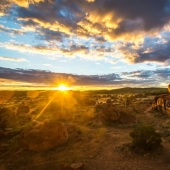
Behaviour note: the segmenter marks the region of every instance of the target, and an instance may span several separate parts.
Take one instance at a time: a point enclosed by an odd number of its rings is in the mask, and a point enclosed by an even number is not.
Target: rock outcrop
[[[43,123],[39,125],[41,126],[36,126],[31,128],[31,129],[24,131],[21,138],[21,144],[23,148],[30,150],[40,151],[43,150],[51,149],[58,146],[62,145],[66,143],[68,139],[68,133],[66,128],[62,122],[58,122],[46,121]]]
[[[168,88],[169,94],[170,92],[170,85],[169,83]]]
[[[169,116],[170,116],[170,94],[161,94],[163,95],[159,95],[155,97],[153,105],[154,105],[154,108],[157,108],[158,111],[160,111],[165,114]]]
[[[1,108],[0,111],[0,128],[4,129],[5,128],[13,127],[13,126],[15,123],[15,114],[12,110],[12,108]]]

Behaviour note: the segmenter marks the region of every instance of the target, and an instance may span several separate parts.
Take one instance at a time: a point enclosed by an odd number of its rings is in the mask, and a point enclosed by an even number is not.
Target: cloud
[[[2,15],[2,16],[7,14],[9,12],[10,8],[12,8],[15,4],[21,7],[28,8],[29,6],[29,5],[41,2],[45,1],[43,0],[1,0],[0,3],[0,7]],[[50,0],[49,1],[50,3]]]
[[[62,42],[62,40],[66,37],[67,37],[69,36],[65,34],[58,31],[53,31],[49,29],[46,29],[42,28],[37,31],[39,34],[36,36],[39,38],[43,40],[50,41],[57,40],[55,41]]]
[[[12,34],[16,35],[20,34],[24,34],[26,32],[23,30],[17,29],[5,27],[4,25],[0,24],[0,32],[3,32],[8,33],[14,35]]]
[[[0,78],[5,79],[7,79],[21,82],[34,83],[43,83],[47,85],[55,85],[62,82],[67,82],[68,84],[77,85],[86,85],[109,84],[113,84],[115,80],[120,80],[119,76],[117,74],[103,75],[100,76],[96,75],[89,76],[83,75],[79,75],[60,73],[56,73],[48,71],[42,70],[31,70],[17,69],[13,69],[0,67]]]
[[[3,47],[7,49],[16,50],[22,52],[26,52],[38,54],[42,54],[46,55],[47,54],[49,55],[55,53],[53,52],[57,52],[57,49],[50,49],[50,47],[43,46],[39,45],[35,46],[32,46],[28,44],[16,43],[0,43],[0,47]]]
[[[0,56],[0,60],[4,60],[18,62],[23,62],[28,61],[24,58],[16,58],[10,57]]]
[[[122,75],[126,75],[128,77],[132,77],[136,79],[136,78],[141,79],[147,79],[153,76],[154,74],[154,72],[153,71],[143,70],[138,70],[140,71],[125,72],[122,73]]]
[[[164,63],[165,65],[169,65],[170,57],[170,8],[170,0],[146,0],[148,1],[135,0],[80,0],[82,1],[72,0],[73,1],[65,0],[0,0],[0,7],[1,15],[10,15],[13,21],[17,23],[21,26],[21,29],[10,28],[0,25],[0,31],[12,34],[24,34],[30,31],[34,31],[36,35],[35,38],[38,45],[32,45],[21,43],[14,44],[10,43],[0,44],[0,46],[9,49],[38,54],[71,57],[79,56],[86,59],[103,60],[112,63],[115,58],[118,58],[131,63],[154,62]]]
[[[141,70],[129,72],[123,72],[122,75],[128,77],[132,77],[136,79],[136,78],[141,79],[149,79],[147,80],[151,79],[156,81],[160,80],[158,81],[162,81],[162,80],[166,82],[166,81],[168,82],[170,78],[170,68],[165,68],[161,69],[157,69],[152,71],[150,70]]]
[[[155,73],[155,74],[163,79],[170,80],[170,68],[167,68],[163,69],[159,69],[153,72]]]
[[[69,56],[76,53],[81,52],[83,52],[87,50],[89,48],[87,48],[83,46],[74,45],[70,46],[69,50],[68,48],[60,48],[57,46],[56,45],[52,46],[38,45],[32,46],[28,44],[16,43],[0,43],[0,47],[5,47],[7,49],[16,50],[22,52],[27,52],[37,54],[48,55],[65,54],[68,56]]]
[[[29,69],[31,70],[19,69],[12,69],[8,68],[0,67],[0,79],[8,80],[10,81],[11,80],[15,82],[20,82],[21,85],[23,83],[21,82],[32,84],[30,83],[37,84],[43,84],[47,86],[55,86],[59,84],[64,82],[68,84],[68,85],[77,86],[110,86],[114,87],[120,85],[120,84],[123,86],[127,86],[131,85],[132,87],[149,86],[157,86],[161,85],[162,82],[167,83],[170,77],[170,70],[169,68],[163,69],[159,69],[151,71],[147,70],[143,71],[123,72],[119,74],[111,73],[113,74],[99,75],[77,75],[75,74],[57,73],[44,70],[35,70]]]
[[[12,6],[17,2],[19,4],[19,0],[1,0],[0,3],[0,16],[4,16],[9,14],[11,11]],[[20,0],[20,1],[22,4],[26,4],[27,2],[27,8],[28,6],[28,1],[26,0]]]
[[[43,55],[50,56],[52,55],[56,57],[61,55],[65,57],[78,57],[90,60],[102,60],[103,55],[106,54],[110,53],[111,55],[112,49],[108,48],[106,48],[103,46],[96,47],[94,48],[96,49],[92,50],[88,47],[78,43],[76,44],[68,44],[68,46],[63,46],[61,43],[61,46],[59,45],[54,44],[50,45],[32,45],[20,43],[12,43],[14,42],[6,43],[1,43],[0,41],[0,47],[12,50],[16,50],[25,53],[25,52],[35,54],[39,54]],[[112,59],[106,57],[103,59],[107,62],[113,62]]]
[[[64,1],[60,0],[52,1],[45,1],[31,6],[31,8],[18,8],[18,19],[23,22],[31,21],[38,24],[45,29],[49,29],[53,31],[58,31],[65,34],[69,35],[88,36],[96,36],[100,35],[106,39],[115,39],[122,38],[131,39],[139,36],[139,34],[143,35],[152,34],[154,30],[159,30],[163,28],[170,20],[169,16],[170,12],[168,8],[169,4],[169,0],[159,1],[161,0],[150,0],[145,2],[138,0],[129,0],[125,1],[121,0],[107,0],[105,1],[101,0],[93,1],[91,4],[87,1],[79,1],[74,0],[70,2],[71,1]],[[17,4],[22,4],[17,0],[16,0]]]
[[[159,36],[155,37],[145,37],[144,41],[142,42],[132,43],[122,42],[118,44],[117,43],[116,49],[121,53],[123,58],[129,62],[132,63],[152,62],[157,62],[162,63],[166,62],[166,66],[167,65],[169,64],[170,54],[170,40],[169,35],[170,37],[170,32],[166,32],[168,31],[161,33]]]
[[[54,1],[48,2],[50,1],[45,1],[41,3],[40,3],[37,5],[33,5],[32,8],[18,8],[18,20],[22,21],[23,23],[31,20],[33,24],[34,23],[35,23],[41,26],[42,28],[51,30],[52,31],[58,31],[65,34],[72,35],[74,35],[73,34],[77,28],[77,24],[81,19],[81,18],[85,16],[84,12],[77,6],[79,5],[74,2],[76,1],[71,2],[67,1]]]
[[[13,8],[14,3],[18,5],[18,8],[15,8],[17,15],[16,13],[18,19],[24,22],[31,20],[33,22],[38,24],[42,27],[53,31],[57,30],[58,31],[69,35],[76,34],[97,35],[108,37],[113,39],[122,35],[130,34],[134,35],[139,33],[143,31],[148,32],[155,29],[160,29],[164,27],[170,20],[169,14],[170,14],[169,6],[170,4],[169,0],[149,0],[146,2],[138,0],[107,0],[86,1],[84,0],[80,1],[72,0],[73,1],[64,0],[7,0],[5,4],[5,0],[3,0],[0,3],[1,8]]]
[[[17,4],[19,6],[23,7],[28,8],[30,4],[39,3],[39,2],[43,2],[45,0],[28,0],[30,1],[26,0],[11,0],[11,2],[13,2]]]

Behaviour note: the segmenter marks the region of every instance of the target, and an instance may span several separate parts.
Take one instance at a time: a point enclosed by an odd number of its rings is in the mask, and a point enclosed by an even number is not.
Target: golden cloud
[[[26,21],[27,21],[31,20],[36,23],[41,27],[48,29],[52,31],[56,31],[56,30],[64,33],[69,35],[73,35],[73,32],[71,32],[71,27],[61,24],[60,23],[56,21],[53,23],[43,21],[36,18],[18,18],[18,20],[23,21],[21,20]]]
[[[27,8],[29,7],[29,4],[40,3],[38,2],[42,2],[45,0],[11,0],[19,6]]]

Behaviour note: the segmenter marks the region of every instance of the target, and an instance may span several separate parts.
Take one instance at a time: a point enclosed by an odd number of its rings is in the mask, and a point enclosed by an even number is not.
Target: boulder
[[[163,107],[164,109],[164,97],[159,97],[157,100],[157,110],[160,111],[164,112]]]
[[[169,117],[170,115],[170,99],[166,99],[165,104],[165,112]]]
[[[15,114],[12,110],[11,108],[1,108],[0,111],[0,128],[4,129],[7,128],[12,127],[15,123]]]
[[[159,95],[155,97],[155,102],[154,100],[155,104],[156,102],[157,110],[163,112],[165,114],[170,116],[170,94],[162,94],[164,95]]]
[[[37,127],[37,126],[25,131],[22,133],[21,144],[25,149],[39,151],[44,150],[51,149],[64,144],[67,142],[68,138],[68,133],[66,128],[62,122],[54,122],[50,121],[48,122],[46,121],[41,125]]]

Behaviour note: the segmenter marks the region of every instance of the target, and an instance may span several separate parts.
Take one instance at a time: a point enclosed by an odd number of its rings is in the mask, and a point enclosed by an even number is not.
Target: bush
[[[130,134],[130,135],[133,139],[132,142],[132,146],[136,149],[142,151],[152,151],[160,147],[161,145],[161,135],[160,137],[159,133],[155,132],[155,130],[152,126],[142,125],[138,127],[133,130]]]

